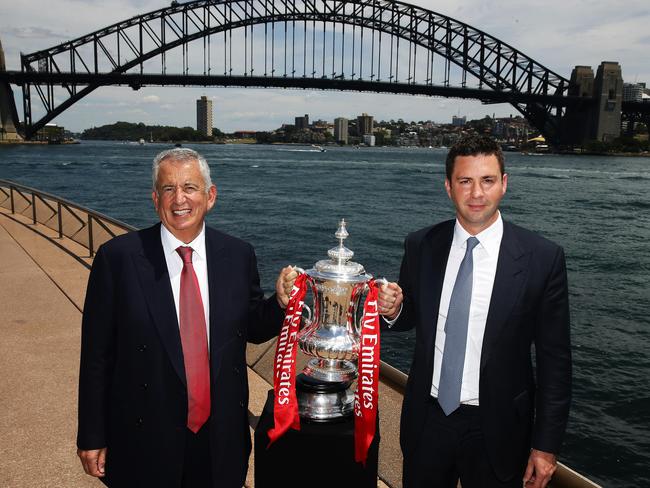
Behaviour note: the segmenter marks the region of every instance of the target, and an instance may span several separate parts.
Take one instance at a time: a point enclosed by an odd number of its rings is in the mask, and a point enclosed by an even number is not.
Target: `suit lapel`
[[[227,332],[225,327],[219,325],[220,321],[222,325],[229,309],[230,293],[231,289],[228,282],[229,275],[227,254],[223,239],[218,233],[213,231],[206,226],[206,253],[208,276],[210,315],[210,345],[211,373],[213,378],[217,377],[221,359],[219,355],[220,347],[228,340],[223,336]]]
[[[138,254],[134,255],[134,259],[137,271],[148,308],[160,337],[175,370],[182,382],[186,385],[186,379],[179,328],[169,276],[160,238],[160,224],[141,232],[142,249]]]
[[[528,255],[518,241],[513,227],[508,223],[504,221],[504,231],[500,248],[494,284],[488,313],[483,341],[481,357],[481,370],[483,370],[493,351],[503,328],[507,321],[513,307],[518,299],[526,279]]]
[[[420,258],[420,294],[419,300],[420,306],[420,314],[426,349],[429,353],[427,358],[428,370],[433,372],[433,356],[441,294],[445,271],[453,236],[454,221],[450,221],[449,225],[444,226],[438,233],[430,233],[423,240]]]

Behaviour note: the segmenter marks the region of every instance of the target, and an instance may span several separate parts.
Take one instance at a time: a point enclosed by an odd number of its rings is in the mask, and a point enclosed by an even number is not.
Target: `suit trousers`
[[[209,426],[210,420],[207,421],[196,434],[187,429],[186,436],[186,444],[183,471],[182,488],[208,488],[212,487],[212,471],[209,434],[210,431]]]
[[[427,401],[426,421],[419,443],[404,462],[403,481],[404,488],[456,488],[459,478],[463,488],[522,488],[523,468],[520,476],[505,482],[497,478],[489,462],[488,453],[480,427],[480,407],[476,406],[462,405],[448,416],[445,415],[437,400],[432,397]]]

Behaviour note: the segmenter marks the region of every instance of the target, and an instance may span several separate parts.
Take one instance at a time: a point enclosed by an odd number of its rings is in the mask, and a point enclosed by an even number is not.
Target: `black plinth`
[[[354,461],[354,421],[352,416],[338,422],[311,422],[301,419],[301,430],[297,431],[290,429],[267,450],[269,439],[267,433],[273,426],[273,390],[270,390],[254,436],[255,488],[321,487],[367,487],[377,488],[377,478],[379,431],[377,426],[376,434],[368,452],[368,458],[365,466]]]
[[[351,381],[341,382],[326,382],[317,380],[305,374],[302,373],[296,376],[296,389],[299,391],[303,391],[313,393],[335,393],[345,391],[352,383]]]

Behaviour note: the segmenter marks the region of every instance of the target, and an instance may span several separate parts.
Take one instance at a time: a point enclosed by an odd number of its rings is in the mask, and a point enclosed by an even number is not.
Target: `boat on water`
[[[313,144],[312,143],[311,147],[321,152],[326,152],[326,149],[321,146]]]
[[[43,247],[41,242],[49,242],[58,255],[65,253],[80,265],[80,273],[87,272],[88,263],[101,243],[115,236],[135,229],[130,226],[55,196],[10,181],[0,180],[0,193],[8,196],[0,202],[0,219],[9,219],[20,228],[20,233],[37,242],[37,247]],[[380,425],[382,449],[379,465],[379,478],[388,487],[401,487],[401,452],[399,446],[399,421],[401,401],[408,376],[383,361],[380,367]],[[249,345],[247,356],[249,372],[256,379],[250,383],[251,415],[260,415],[255,409],[255,403],[264,403],[268,389],[272,387],[273,369],[273,358],[275,354],[275,339],[260,345]],[[556,488],[600,488],[596,484],[561,463],[549,487]],[[71,214],[76,222],[95,222],[81,229],[69,222]],[[83,280],[71,280],[67,270],[61,286],[68,286],[72,281],[82,284]],[[58,266],[47,265],[54,270],[49,278],[54,281]],[[70,295],[83,296],[83,289]],[[57,218],[57,210],[64,214],[64,218]],[[44,415],[61,415],[61,412],[51,412]],[[34,209],[31,202],[43,202],[45,206],[38,203]],[[20,323],[21,317],[14,317],[15,323]],[[76,368],[76,359],[70,363]],[[31,484],[38,485],[38,478]],[[76,353],[65,348],[71,355]],[[24,410],[31,405],[23,405]],[[34,342],[24,341],[26,345]],[[41,402],[35,402],[37,408]],[[56,390],[62,392],[65,388]],[[23,327],[19,330],[28,330]]]
[[[145,143],[145,139],[141,138],[140,138],[138,142],[140,145],[144,145]]]

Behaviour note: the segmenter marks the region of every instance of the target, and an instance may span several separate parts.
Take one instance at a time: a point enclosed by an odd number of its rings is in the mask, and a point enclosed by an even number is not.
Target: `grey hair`
[[[160,166],[164,161],[198,161],[199,165],[199,169],[204,181],[205,189],[205,193],[208,193],[212,183],[210,173],[210,168],[205,158],[197,152],[188,148],[174,148],[160,152],[154,159],[152,167],[152,176],[153,192],[157,191],[156,185]]]

